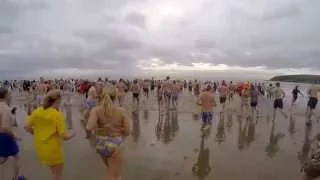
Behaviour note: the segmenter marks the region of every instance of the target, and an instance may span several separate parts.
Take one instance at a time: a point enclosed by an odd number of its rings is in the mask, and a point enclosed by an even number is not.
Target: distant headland
[[[313,83],[320,84],[320,75],[285,75],[281,76],[276,76],[270,79],[270,81],[276,81],[289,82],[306,83]]]

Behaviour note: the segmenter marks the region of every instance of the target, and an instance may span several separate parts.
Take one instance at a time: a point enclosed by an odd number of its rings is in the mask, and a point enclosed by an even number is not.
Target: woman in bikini
[[[104,88],[98,105],[91,110],[86,128],[87,132],[91,132],[90,135],[93,136],[92,132],[96,132],[94,134],[96,142],[95,143],[95,147],[97,151],[103,159],[108,168],[107,170],[108,180],[120,180],[121,171],[122,165],[122,157],[121,148],[123,143],[125,139],[129,134],[129,120],[128,114],[125,109],[115,106],[110,96],[114,94],[113,90],[108,88]]]

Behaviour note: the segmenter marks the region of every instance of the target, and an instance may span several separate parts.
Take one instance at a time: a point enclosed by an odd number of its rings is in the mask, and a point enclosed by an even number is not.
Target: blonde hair
[[[104,115],[109,116],[111,113],[113,109],[113,102],[110,96],[115,96],[116,94],[116,92],[114,88],[106,86],[106,87],[103,88],[102,95],[100,101],[100,105],[102,106]]]
[[[44,98],[44,101],[43,108],[46,109],[52,106],[57,100],[61,99],[61,91],[59,90],[50,90],[46,95]]]

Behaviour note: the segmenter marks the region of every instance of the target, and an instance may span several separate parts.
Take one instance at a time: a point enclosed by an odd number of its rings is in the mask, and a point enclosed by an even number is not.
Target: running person
[[[95,131],[94,135],[96,140],[96,149],[105,162],[107,166],[107,173],[108,179],[113,180],[121,180],[122,156],[122,145],[126,138],[129,134],[129,119],[128,114],[125,109],[120,107],[116,107],[112,101],[110,95],[114,95],[114,92],[109,91],[105,88],[101,97],[101,102],[98,106],[94,107],[90,113],[86,130],[90,132]]]
[[[223,80],[221,85],[219,89],[220,103],[220,105],[221,103],[224,111],[225,108],[225,104],[227,99],[228,89],[228,88],[224,80]]]
[[[309,97],[309,100],[307,106],[307,115],[310,119],[314,113],[314,109],[315,109],[318,103],[318,93],[320,92],[320,88],[316,87],[313,84],[308,91],[307,93]]]
[[[33,111],[31,115],[28,117],[26,127],[25,125],[25,130],[33,136],[36,152],[39,159],[43,164],[50,168],[52,175],[52,180],[62,180],[62,176],[64,167],[64,162],[63,141],[69,140],[73,138],[76,134],[70,134],[66,132],[65,126],[64,117],[63,113],[59,111],[61,100],[61,92],[57,90],[53,90],[48,93],[45,97],[44,101],[44,105],[40,107]]]
[[[47,92],[48,92],[49,88],[48,82],[44,81],[44,80],[41,76],[39,84],[37,84],[36,89],[36,105],[37,107],[43,105],[44,101],[44,97]]]
[[[13,132],[13,120],[11,114],[11,110],[9,106],[8,107],[9,101],[9,94],[7,89],[2,87],[0,89],[0,148],[0,165],[4,163],[7,159],[7,158],[12,157],[14,158],[14,162],[13,166],[14,174],[13,180],[15,180],[19,178],[24,179],[23,177],[19,177],[20,164],[19,161],[20,161],[19,154],[19,149],[16,141],[20,139]]]
[[[157,85],[157,92],[156,93],[158,104],[162,103],[163,97],[163,93],[161,88],[162,86],[162,82],[158,81],[156,85]]]
[[[199,97],[200,93],[200,83],[196,80],[194,84],[194,95],[197,97]]]
[[[148,99],[149,95],[149,88],[150,84],[149,84],[148,80],[144,80],[142,83],[143,90],[143,94],[146,99]]]
[[[235,86],[234,86],[232,81],[231,81],[229,86],[228,97],[229,105],[233,99],[234,94],[235,90]]]
[[[292,101],[291,108],[297,100],[298,98],[298,94],[301,94],[299,95],[304,96],[299,89],[297,85],[292,91]]]
[[[178,106],[178,98],[179,94],[182,90],[181,91],[181,86],[174,80],[173,79],[172,92],[172,103],[175,108]]]
[[[268,88],[267,86],[267,99],[271,100],[272,98],[272,93],[274,88],[272,84],[269,84]]]
[[[250,96],[251,96],[250,101],[251,101],[250,104],[252,112],[252,119],[254,115],[254,112],[257,112],[258,98],[258,96],[259,92],[255,86],[251,85]]]
[[[190,92],[192,92],[193,86],[191,81],[189,81],[188,86],[189,93]]]
[[[274,107],[273,116],[275,120],[276,110],[279,109],[282,113],[287,119],[287,115],[288,114],[284,113],[283,108],[283,98],[285,97],[285,93],[282,89],[281,87],[280,89],[280,83],[278,82],[277,81],[275,89],[274,87],[272,91],[272,95],[274,98],[274,100],[273,109]]]
[[[212,91],[211,87],[212,86],[208,85],[204,92],[201,93],[196,103],[201,106],[202,124],[202,130],[206,129],[212,124],[213,114],[213,108],[216,107],[216,102],[214,96],[211,91]]]
[[[166,106],[167,104],[169,108],[170,107],[171,97],[172,85],[170,81],[170,77],[168,76],[167,76],[165,81],[162,84],[162,90],[164,97],[164,99],[166,103]]]
[[[241,115],[243,114],[243,110],[244,108],[249,109],[249,99],[251,95],[250,92],[250,84],[243,84],[240,90],[241,97],[240,95],[241,103]]]
[[[124,106],[123,105],[124,100],[126,93],[125,91],[127,88],[124,82],[123,83],[123,79],[120,79],[116,86],[117,88],[117,92],[119,104],[120,107]]]
[[[156,84],[154,79],[152,77],[150,89],[151,90],[151,94],[154,95],[154,92]]]
[[[138,83],[138,80],[134,80],[132,85],[131,87],[132,97],[133,105],[136,101],[137,105],[139,105],[139,100],[140,102],[139,98],[141,90],[141,89]]]

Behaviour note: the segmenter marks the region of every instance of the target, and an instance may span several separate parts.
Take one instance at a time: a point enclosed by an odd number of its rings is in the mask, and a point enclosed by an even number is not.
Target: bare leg
[[[255,108],[253,107],[251,107],[251,116],[253,120]]]
[[[276,116],[276,109],[274,109],[273,112],[273,122],[275,120]]]
[[[124,97],[123,96],[119,96],[118,99],[120,108],[121,107],[123,106],[123,101]]]
[[[284,111],[283,109],[280,109],[280,112],[286,117],[284,118],[288,118],[288,116]]]
[[[16,179],[19,175],[20,167],[20,159],[19,155],[18,155],[14,157],[14,176]]]
[[[108,158],[108,171],[107,169],[108,175],[108,179],[113,180],[120,180],[121,174],[122,162],[121,151],[117,151],[112,157]]]
[[[62,175],[64,167],[64,164],[60,164],[56,165],[50,166],[50,168],[52,175],[52,180],[62,180]]]

